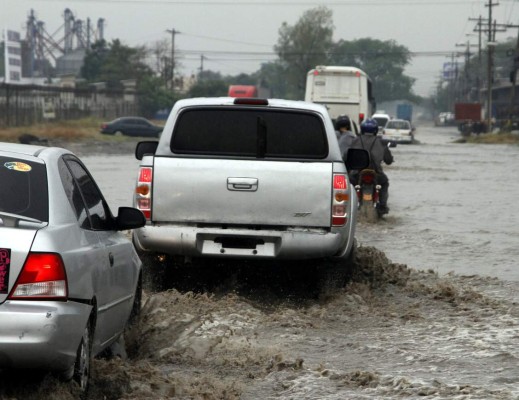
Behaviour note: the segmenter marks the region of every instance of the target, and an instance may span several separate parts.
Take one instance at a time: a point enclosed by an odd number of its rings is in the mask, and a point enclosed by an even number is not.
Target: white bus
[[[340,115],[346,114],[358,125],[364,119],[371,117],[375,107],[375,103],[372,93],[372,84],[368,75],[363,71],[355,67],[339,66],[317,66],[316,68],[309,71],[307,75],[305,97],[305,101],[323,104],[328,108],[329,115],[334,121]]]

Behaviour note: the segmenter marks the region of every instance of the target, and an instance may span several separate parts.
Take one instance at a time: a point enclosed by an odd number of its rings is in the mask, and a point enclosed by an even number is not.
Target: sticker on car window
[[[5,167],[9,169],[18,171],[23,172],[27,172],[31,171],[32,167],[29,165],[25,163],[21,162],[12,161],[10,162],[6,162],[4,165]]]
[[[11,249],[0,249],[0,294],[7,294],[8,292],[9,277],[10,261]]]

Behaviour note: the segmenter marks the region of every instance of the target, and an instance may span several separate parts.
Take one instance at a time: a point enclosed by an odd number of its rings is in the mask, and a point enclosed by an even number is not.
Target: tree
[[[334,27],[332,17],[332,11],[322,6],[306,11],[293,27],[284,22],[279,30],[279,36],[278,41],[274,48],[279,57],[280,69],[284,76],[287,82],[287,88],[286,95],[288,98],[299,99],[303,99],[307,72],[317,65],[326,63],[327,55],[333,44],[332,35],[333,37]]]
[[[286,76],[288,75],[286,70],[283,67],[280,62],[277,61],[275,62],[262,63],[260,70],[256,73],[257,77],[257,81],[264,87],[270,89],[271,97],[276,98],[288,98],[287,92],[288,92]]]
[[[188,93],[188,97],[215,97],[226,96],[228,91],[228,83],[222,79],[218,79],[216,80],[200,80],[195,84],[191,87]]]
[[[86,52],[82,67],[80,73],[83,78],[89,82],[93,82],[98,81],[101,75],[101,71],[103,64],[107,58],[109,49],[105,40],[99,40],[92,44],[91,48]]]
[[[158,76],[145,64],[146,51],[143,47],[134,48],[126,46],[116,39],[108,45],[105,41],[99,41],[93,44],[91,49],[87,51],[81,73],[88,83],[97,82],[106,82],[109,89],[123,89],[121,81],[135,79],[141,114],[150,118],[159,109],[172,107],[175,100],[174,95],[165,88],[164,81]]]
[[[169,40],[163,39],[152,44],[148,51],[152,55],[153,59],[153,63],[152,68],[157,76],[161,77],[165,85],[171,81],[171,70],[170,66],[171,52],[171,45]]]
[[[366,72],[370,77],[373,83],[374,96],[377,102],[392,100],[406,99],[416,101],[418,97],[412,93],[412,89],[415,79],[405,75],[404,70],[411,60],[411,54],[405,46],[399,45],[393,40],[382,41],[370,38],[365,38],[352,41],[339,40],[333,47],[330,57],[330,63],[334,65],[340,65],[351,66],[359,68]]]
[[[170,90],[166,89],[161,78],[153,75],[145,75],[137,82],[137,92],[139,96],[139,106],[141,114],[146,117],[152,118],[157,111],[165,108],[170,109],[178,98]]]
[[[89,82],[99,81],[106,82],[109,89],[118,89],[122,88],[121,80],[135,79],[138,80],[144,76],[152,74],[151,68],[145,64],[146,54],[145,48],[141,47],[132,48],[124,45],[117,39],[108,44],[104,41],[99,41],[95,43],[85,56],[84,64],[81,70],[81,75]]]

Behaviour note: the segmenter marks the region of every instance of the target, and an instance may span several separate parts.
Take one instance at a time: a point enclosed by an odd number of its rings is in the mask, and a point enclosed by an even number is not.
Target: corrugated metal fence
[[[125,115],[138,115],[138,96],[132,91],[115,91],[92,89],[83,89],[28,85],[0,84],[0,127],[7,127],[24,126],[51,120],[68,120],[93,116],[105,119],[111,119]]]

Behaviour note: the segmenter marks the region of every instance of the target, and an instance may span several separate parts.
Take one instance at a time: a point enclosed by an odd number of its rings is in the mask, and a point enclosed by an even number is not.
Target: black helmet
[[[351,130],[351,123],[350,118],[346,115],[341,115],[336,119],[335,128],[336,130],[340,130],[340,128],[345,127],[347,130]]]
[[[373,119],[367,119],[361,123],[360,128],[362,134],[377,134],[378,130],[378,126],[377,122]]]

